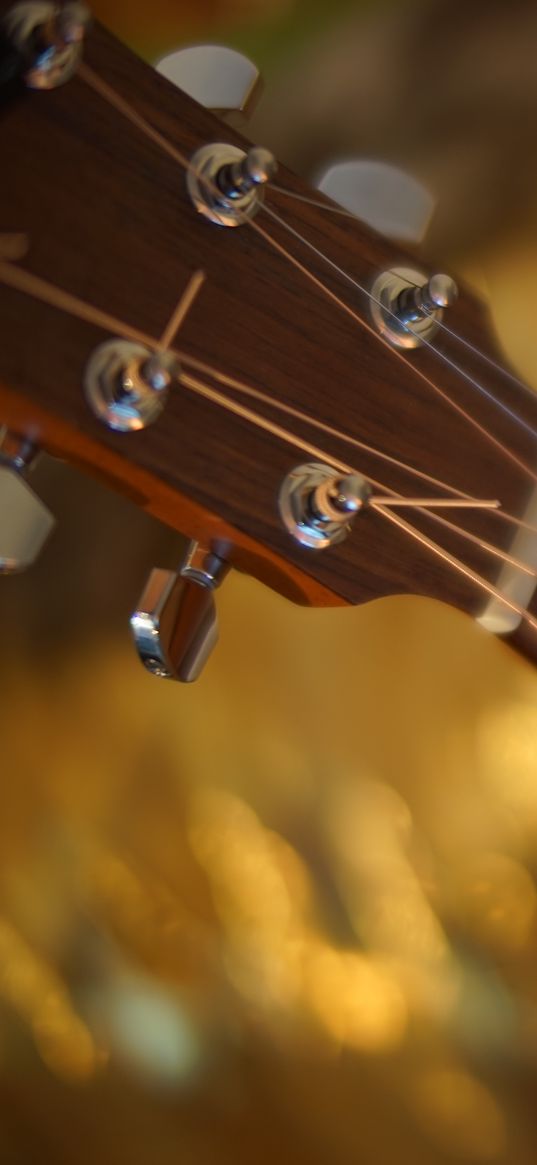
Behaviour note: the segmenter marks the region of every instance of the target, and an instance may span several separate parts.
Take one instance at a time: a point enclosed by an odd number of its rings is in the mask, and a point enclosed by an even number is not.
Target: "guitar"
[[[326,464],[348,466],[387,485],[384,497],[446,496],[446,492],[346,440],[346,435],[447,482],[471,498],[503,501],[522,522],[533,487],[529,477],[414,375],[416,366],[490,428],[516,457],[531,457],[530,438],[425,349],[409,353],[409,367],[248,226],[226,231],[198,216],[186,189],[183,169],[79,76],[52,93],[11,93],[2,113],[2,132],[11,161],[2,187],[4,244],[2,375],[2,416],[14,436],[70,459],[229,561],[297,601],[330,605],[401,593],[430,595],[475,615],[495,597],[374,508],[363,506],[343,541],[318,551],[293,539],[284,523],[279,503],[282,484],[296,466],[313,458],[297,440],[327,452]],[[382,698],[394,698],[388,645],[371,672],[344,686],[342,659],[357,612],[331,611],[328,620],[282,602],[275,633],[273,597],[265,589],[258,603],[243,578],[222,589],[227,660],[239,655],[248,682],[234,688],[218,666],[182,701],[148,683],[149,723],[167,698],[190,778],[236,766],[236,748],[224,752],[233,707],[242,720],[243,764],[266,806],[275,786],[306,815],[300,741],[309,740],[315,772],[328,777],[335,804],[320,804],[325,846],[349,910],[367,896],[366,949],[386,951],[386,939],[400,943],[398,958],[427,967],[424,1014],[448,1015],[452,992],[427,897],[433,898],[426,855],[412,854],[427,892],[416,896],[411,861],[403,860],[409,823],[404,803],[363,776],[373,737],[360,752],[360,789],[340,724],[366,732],[368,717],[380,717],[373,733],[379,772],[396,773],[403,792],[421,758],[425,731],[415,732],[415,685],[397,696],[411,726],[412,747],[403,764],[389,733],[381,734]],[[126,778],[106,817],[105,844],[79,845],[84,876],[101,878],[95,897],[139,962],[170,978],[185,974],[174,944],[175,905],[194,860],[179,853],[177,805],[172,796],[145,800]],[[432,723],[419,793],[407,798],[419,822],[434,815],[439,865],[464,855],[459,885],[467,917],[499,956],[521,950],[531,931],[534,894],[529,875],[512,861],[470,860],[475,840],[498,847],[494,808],[484,828],[480,782],[460,796],[465,768],[474,762],[464,733],[432,763],[433,701],[425,710]],[[269,876],[266,901],[273,907],[274,869],[286,871],[292,907],[286,924],[284,890],[276,883],[284,921],[271,909],[258,941],[284,1018],[287,988],[294,1006],[293,942],[281,976],[283,939],[306,929],[308,886],[300,862],[233,797],[217,793],[194,800],[194,808],[230,850],[191,845],[217,897],[225,870],[234,908],[250,925],[228,937],[237,992],[249,984],[255,1011],[264,997],[250,986],[252,920],[262,891],[229,862],[245,843]],[[122,333],[161,339],[196,271],[206,276],[174,342],[186,383],[172,386],[160,417],[139,432],[114,432],[93,413],[85,392],[85,370],[95,350],[119,331],[73,313],[84,305],[122,323]],[[304,996],[330,1038],[362,1053],[399,1047],[405,1024],[397,960],[392,977],[341,947],[340,933],[332,944],[307,935]],[[319,1138],[319,1160],[336,1146],[339,1160],[369,1139],[383,1159],[399,1160],[405,1126],[388,1087],[391,1121],[359,1064],[345,1064],[330,1108],[331,1061],[325,1074],[288,1067],[275,1088],[303,1099],[304,1144],[311,1151],[311,1124]],[[223,140],[222,127],[97,29],[89,34],[84,63],[187,158],[207,142]],[[266,205],[369,289],[380,272],[420,263],[354,223],[267,189]],[[503,1131],[490,1098],[461,1073],[428,1064],[414,1105],[456,1146],[501,1146]],[[70,763],[60,765],[64,814],[77,835],[76,787],[87,822],[96,782],[108,807],[114,779],[110,742],[89,731],[86,751],[76,738]],[[101,717],[111,708],[126,770],[148,746],[132,688],[122,675],[107,674],[100,693]],[[392,508],[496,589],[505,562],[420,512]],[[372,325],[368,298],[269,218],[265,228],[357,315]],[[36,1039],[54,1070],[90,1075],[98,1056],[92,1048],[72,1051],[41,1013],[41,981],[34,972]],[[436,511],[511,555],[515,526],[485,508]],[[444,322],[489,354],[487,313],[464,291]],[[287,677],[300,656],[294,684],[299,693],[306,660],[316,677],[297,708],[292,679],[262,685],[271,640]],[[531,845],[531,792],[521,764],[504,803],[525,821],[524,845]],[[373,629],[388,625],[396,653],[399,609],[388,603],[372,606],[370,631],[360,636],[371,666]],[[532,424],[532,398],[487,368],[486,383]],[[132,796],[143,813],[133,844],[144,877],[129,872],[124,817]],[[296,435],[296,447],[216,400],[217,393]],[[479,981],[478,999],[500,1014],[490,1041],[506,1039],[495,983]],[[434,340],[482,381],[484,369],[441,330]],[[311,780],[309,852],[323,853],[312,824],[322,782]],[[461,677],[459,698],[436,678],[441,700],[469,701],[474,677]],[[435,655],[449,654],[448,632],[439,635],[432,615],[421,624],[435,640]],[[278,175],[278,186],[311,197],[291,174]],[[531,644],[532,628],[525,621],[511,639],[516,645]],[[401,915],[381,909],[394,897],[393,851]],[[285,711],[293,725],[284,750],[278,738]],[[37,730],[33,711],[25,711],[27,748]],[[7,755],[20,765],[20,741],[14,729]],[[231,380],[272,398],[271,406],[233,386]],[[271,699],[269,730],[253,713]],[[354,1120],[357,1088],[366,1100],[360,1122]],[[208,704],[218,722],[214,734],[205,732]],[[283,412],[275,401],[301,412],[317,424]],[[13,963],[24,968],[24,952],[14,944]],[[490,763],[492,788],[506,777]],[[72,1016],[66,1005],[59,1017],[68,1033]],[[374,1009],[354,1007],[355,989]],[[201,383],[205,396],[187,387],[186,376]],[[259,737],[250,751],[243,739],[248,729]],[[386,846],[386,866],[379,867],[378,840]],[[59,288],[69,300],[43,302]],[[19,705],[27,710],[28,692],[23,685]],[[187,363],[188,355],[217,375]],[[264,667],[250,667],[256,649]],[[265,1124],[268,1089],[261,1089]],[[493,913],[499,901],[508,919]],[[233,638],[232,617],[243,633]],[[225,1119],[220,1140],[231,1135]],[[409,996],[420,994],[411,978]]]
[[[537,633],[533,601],[536,577],[532,498],[537,478],[533,460],[537,418],[535,399],[495,353],[485,308],[466,290],[443,312],[432,299],[418,315],[401,317],[403,298],[426,297],[437,275],[356,221],[330,213],[330,200],[313,199],[303,183],[285,170],[252,214],[239,211],[234,230],[216,224],[200,203],[214,207],[219,168],[200,174],[196,160],[223,138],[222,125],[95,24],[67,82],[47,91],[27,89],[18,76],[5,84],[2,117],[3,170],[0,215],[4,243],[0,287],[3,326],[0,414],[9,433],[89,471],[204,547],[212,562],[246,571],[296,601],[318,606],[356,604],[398,593],[437,598],[487,622],[533,659]],[[110,387],[95,390],[111,341],[149,359],[166,349],[165,389],[154,408],[117,432],[126,399],[110,408]],[[239,158],[248,153],[248,144],[226,126],[224,146]],[[363,496],[346,497],[347,483],[362,484]],[[11,6],[1,0],[8,33]]]

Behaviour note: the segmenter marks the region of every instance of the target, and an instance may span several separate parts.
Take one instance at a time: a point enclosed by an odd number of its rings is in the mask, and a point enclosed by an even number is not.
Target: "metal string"
[[[25,270],[0,261],[0,282],[30,295],[73,316],[111,332],[134,340],[156,351],[163,349],[163,338],[174,334],[205,279],[204,272],[196,272],[190,281],[186,291],[181,298],[161,339],[157,340],[115,318]],[[218,394],[214,394],[214,398],[221,406],[227,401],[227,408],[281,439],[314,457],[331,464],[343,473],[353,472],[352,467],[333,457],[325,451],[256,413]],[[460,498],[406,498],[396,493],[389,494],[388,487],[381,486],[387,496],[371,499],[371,503],[378,501],[385,505],[404,505],[417,508],[439,507],[497,509],[500,503],[494,499],[474,499],[468,496]],[[267,402],[277,406],[277,402],[264,394],[256,394],[252,389],[252,395],[258,395]],[[187,384],[188,377],[183,374],[180,379]],[[182,360],[182,353],[174,352]]]
[[[427,508],[421,506],[419,499],[408,499],[398,493],[389,501],[392,507],[398,504],[413,504],[418,511],[457,535],[471,542],[487,552],[532,577],[537,577],[537,571],[528,564],[494,545],[434,512],[436,508],[446,504],[445,498],[430,502]],[[182,352],[178,354],[182,363],[189,363],[214,379],[223,382],[264,403],[296,416],[298,411],[282,403],[275,401],[263,393],[247,386],[233,378],[219,372],[201,361],[192,360]],[[473,499],[461,495],[459,505],[463,508],[476,505]],[[369,475],[368,479],[376,488],[388,491],[388,486]],[[357,444],[373,453],[377,451],[361,442]],[[320,422],[314,422],[321,428],[333,433],[330,427],[326,427]],[[376,505],[384,503],[380,497],[370,501]],[[493,513],[503,513],[496,508],[490,508]],[[305,414],[298,414],[305,421],[309,420]],[[450,500],[452,506],[458,505]],[[349,443],[354,440],[349,437]],[[537,528],[533,529],[537,535]]]
[[[134,340],[156,351],[168,348],[167,337],[173,338],[206,277],[204,272],[195,272],[179,302],[160,340],[134,328],[25,270],[0,261],[0,282],[26,293],[73,316],[111,332]],[[292,415],[373,454],[377,454],[411,472],[415,472],[451,493],[457,494],[453,488],[381,453],[373,447],[345,435],[272,398],[265,394],[224,376],[203,363],[173,349],[182,362],[206,371],[217,379],[228,380],[242,392]],[[499,501],[476,499],[461,493],[458,498],[402,499],[403,495],[393,494],[393,504],[426,507],[479,508],[498,509]],[[351,468],[325,452],[285,430],[249,410],[249,418],[255,418],[260,426],[300,448],[305,452],[328,461],[343,472],[351,472]],[[386,497],[381,500],[386,504],[392,499]]]
[[[537,621],[527,610],[505,595],[475,571],[407,522],[380,498],[371,500],[370,504],[375,512],[391,521],[426,548],[491,596],[503,603],[512,610],[534,630],[537,631]],[[237,402],[231,402],[216,391],[194,377],[184,374],[181,378],[182,384],[204,398],[222,405],[227,409],[231,406],[234,413],[248,420],[256,415]],[[373,483],[378,486],[379,482]]]
[[[236,415],[262,429],[286,443],[296,447],[345,474],[355,473],[359,471],[298,437],[288,430],[255,412],[239,402],[227,397],[189,374],[181,372],[179,378],[182,384]],[[375,508],[377,505],[415,508],[421,510],[431,508],[458,508],[495,509],[500,503],[494,499],[459,499],[409,498],[394,492],[389,492],[387,486],[368,476],[367,480],[376,487],[383,490],[385,496],[371,497],[367,504]]]
[[[271,247],[279,252],[354,320],[418,376],[456,411],[460,414],[537,484],[537,474],[533,471],[510,450],[428,377],[384,339],[381,335],[302,264],[255,221],[244,215],[244,222],[265,239]],[[169,156],[188,171],[195,173],[206,185],[208,189],[213,189],[213,184],[193,166],[187,157],[171,143],[110,86],[83,62],[79,67],[79,76]],[[312,244],[265,206],[265,210],[287,230],[296,236],[300,241],[361,291],[369,294],[362,286]]]
[[[403,530],[412,538],[427,548],[430,552],[439,557],[470,580],[511,609],[530,626],[532,630],[537,631],[537,620],[524,608],[512,600],[462,562],[410,524],[398,514],[379,504],[375,511]]]
[[[315,208],[349,218],[356,222],[361,221],[355,213],[337,205],[326,204],[318,199],[303,195],[280,186],[271,180],[270,185],[270,190],[278,194],[282,194],[297,201],[310,205]]]
[[[160,349],[165,350],[170,349],[176,336],[198,295],[207,277],[204,271],[199,270],[193,274],[186,289],[180,298],[159,340],[158,345]]]
[[[464,379],[477,391],[508,416],[517,424],[537,440],[537,428],[527,422],[516,413],[456,362],[424,337],[420,337],[420,343]],[[396,313],[387,307],[362,284],[327,256],[270,208],[266,204],[262,204],[263,212],[284,228],[358,290],[395,320],[399,322]],[[388,342],[373,328],[371,330],[389,349],[417,372],[416,367]],[[517,459],[517,463],[533,476],[533,472]],[[455,404],[447,394],[441,393],[454,408]]]
[[[234,377],[215,368],[181,350],[176,353],[183,363],[242,394],[294,417],[304,423],[312,426],[345,443],[358,448],[387,462],[461,499],[470,499],[470,495],[400,460],[309,415],[282,401],[272,397]],[[490,512],[507,522],[537,535],[537,527],[515,516],[501,508],[495,508]],[[478,539],[464,530],[443,519],[453,530],[477,542],[485,548],[484,540]],[[485,544],[491,553],[496,553],[503,557],[505,552],[490,544]],[[531,569],[525,564],[513,559],[514,564],[527,571]],[[439,516],[431,514],[436,520],[440,520]]]
[[[525,382],[514,373],[479,348],[440,319],[436,319],[436,323],[439,328],[463,346],[479,359],[488,365],[495,371],[535,398],[535,391]],[[358,223],[363,222],[358,215],[340,206],[331,204],[317,199],[308,197],[280,186],[271,181],[269,190],[307,204],[326,212],[337,214],[352,219]],[[409,286],[419,289],[420,285],[407,280]]]
[[[74,316],[123,336],[127,335],[157,350],[159,345],[155,339],[67,293],[30,273],[6,263],[0,263],[0,280],[13,288],[27,293]],[[184,386],[216,404],[252,423],[265,429],[275,436],[332,465],[344,474],[352,471],[350,467],[308,443],[302,441],[293,434],[269,421],[187,374],[181,374],[181,382]],[[389,507],[400,504],[414,506],[422,513],[429,513],[423,506],[446,505],[446,499],[407,499],[398,494],[387,496],[388,487],[370,477],[370,481],[386,495],[370,499],[370,504],[375,511],[386,515]],[[463,537],[468,537],[504,560],[527,572],[533,573],[529,567],[496,548],[492,547],[436,514],[429,512],[430,517],[438,521]],[[469,568],[464,567],[465,573],[490,594],[520,613],[519,608]],[[458,570],[458,561],[409,525],[408,530],[424,544],[436,547],[436,552]],[[494,503],[464,498],[450,504],[467,506],[474,505],[487,507]],[[187,297],[200,278],[197,274],[187,290]],[[264,398],[272,404],[271,398]]]
[[[292,406],[257,389],[230,375],[212,367],[205,362],[181,350],[178,354],[181,361],[196,370],[210,376],[219,382],[270,407],[274,407],[302,422],[318,429],[340,441],[381,459],[391,465],[425,481],[435,487],[460,498],[470,498],[468,494],[445,482],[355,437]],[[537,526],[534,531],[537,535]]]
[[[269,244],[300,270],[329,298],[337,303],[363,327],[422,378],[454,408],[459,412],[491,442],[535,480],[537,476],[509,450],[446,394],[435,385],[372,329],[346,304],[310,272],[292,255],[257,224],[251,220],[246,220]],[[86,66],[81,65],[81,76],[99,93],[170,156],[186,169],[194,170],[187,158],[141,116],[118,94]],[[457,560],[410,526],[397,516],[397,521],[412,536],[417,537],[435,553],[439,554],[456,569],[466,573],[501,601],[516,609],[509,599],[497,592]],[[380,506],[378,511],[394,519],[397,515]],[[520,609],[516,612],[533,622],[529,613]],[[293,231],[305,245],[317,250],[297,233]],[[318,252],[323,260],[335,266],[322,252]],[[345,272],[337,268],[345,278],[349,278]],[[285,229],[287,224],[280,220]]]

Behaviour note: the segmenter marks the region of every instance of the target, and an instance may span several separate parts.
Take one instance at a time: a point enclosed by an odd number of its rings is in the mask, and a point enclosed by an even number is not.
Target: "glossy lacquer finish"
[[[533,438],[427,350],[408,353],[409,368],[250,227],[219,229],[197,215],[189,202],[183,167],[78,76],[67,85],[49,93],[29,93],[15,87],[4,96],[0,124],[0,232],[26,233],[29,250],[12,265],[33,273],[157,341],[193,273],[202,268],[207,278],[177,337],[177,347],[221,371],[474,497],[500,499],[505,509],[521,516],[532,488],[532,479],[413,372],[416,366],[531,468],[536,462]],[[183,387],[174,389],[160,418],[143,432],[120,434],[110,431],[89,411],[81,386],[89,354],[111,333],[0,282],[0,409],[2,419],[51,450],[86,467],[189,536],[211,538],[230,559],[293,597],[314,603],[360,602],[392,593],[413,593],[441,599],[475,614],[487,600],[481,588],[371,509],[359,514],[349,539],[323,553],[297,546],[282,525],[277,504],[281,481],[306,458],[301,450]],[[204,142],[242,140],[125,49],[101,27],[91,29],[85,63],[188,158]],[[379,271],[409,261],[401,251],[355,222],[272,192],[266,203],[359,282],[370,287]],[[289,430],[327,455],[410,497],[442,492],[332,435],[225,388],[199,373],[197,378]],[[368,299],[261,211],[256,221],[361,317],[370,322]],[[494,585],[502,563],[426,516],[413,510],[397,512]],[[435,342],[536,427],[537,407],[531,396],[480,364],[443,332]],[[465,292],[449,313],[449,324],[472,342],[494,353],[486,312]],[[513,539],[514,527],[483,511],[448,512],[444,516],[505,549]],[[290,173],[280,171],[278,184],[298,192],[312,193]]]

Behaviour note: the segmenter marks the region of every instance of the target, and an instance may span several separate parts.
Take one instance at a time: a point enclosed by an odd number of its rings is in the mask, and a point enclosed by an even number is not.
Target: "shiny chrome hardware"
[[[324,549],[340,542],[348,535],[352,518],[365,507],[371,494],[370,486],[359,474],[343,475],[334,468],[322,463],[310,463],[296,467],[284,480],[279,497],[279,508],[284,524],[293,537],[304,546],[315,549]]]
[[[0,428],[0,573],[10,573],[24,570],[36,560],[54,525],[54,518],[46,506],[32,490],[22,476],[31,466],[37,455],[35,447],[26,440]]]
[[[139,430],[154,422],[160,415],[165,405],[169,388],[178,379],[180,367],[176,358],[170,351],[154,352],[140,344],[118,339],[103,342],[94,350],[86,366],[84,377],[84,388],[87,400],[95,415],[110,428],[124,432]]]
[[[264,196],[263,186],[276,174],[277,166],[275,158],[269,151],[259,147],[253,147],[247,152],[225,143],[215,143],[200,148],[191,159],[191,168],[187,173],[187,189],[197,211],[216,224],[231,227],[240,226],[246,219],[254,217],[262,204]]]
[[[136,611],[131,615],[130,624],[141,663],[154,675],[189,683],[198,678],[218,639],[218,625],[213,593],[227,573],[228,565],[216,555],[192,541],[183,563],[178,571],[154,569],[150,575]]]
[[[81,57],[84,37],[91,18],[88,8],[78,0],[73,0],[61,6],[46,0],[23,0],[8,11],[3,23],[8,39],[20,55],[23,75],[27,87],[38,89],[53,89],[67,82],[75,73]]]
[[[447,275],[438,273],[429,278],[419,271],[405,268],[395,268],[380,274],[372,288],[371,312],[373,320],[380,333],[395,346],[405,349],[415,348],[432,339],[443,316],[444,309],[456,301],[458,293],[457,284]]]

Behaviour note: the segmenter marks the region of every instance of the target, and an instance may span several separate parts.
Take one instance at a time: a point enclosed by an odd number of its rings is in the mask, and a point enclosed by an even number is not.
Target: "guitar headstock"
[[[350,217],[329,212],[332,203],[283,170],[256,218],[239,213],[236,229],[225,229],[198,212],[192,186],[210,203],[219,180],[218,167],[204,177],[202,162],[219,142],[241,159],[250,145],[95,24],[86,36],[84,62],[63,85],[44,92],[11,83],[5,90],[0,127],[3,167],[0,195],[0,303],[3,326],[0,362],[0,419],[12,432],[98,476],[168,524],[202,543],[222,561],[248,571],[294,599],[315,604],[356,603],[394,593],[414,593],[444,600],[474,615],[499,600],[498,579],[534,487],[534,450],[537,404],[521,385],[505,379],[493,351],[486,310],[464,290],[445,313],[446,329],[428,330],[440,303],[426,302],[418,325],[429,342],[412,347],[392,329],[403,300],[436,286],[416,259]],[[329,466],[329,503],[340,506],[336,487],[354,477],[370,488],[348,507],[356,512],[347,537],[306,543],[285,519],[285,502],[300,466]],[[126,390],[152,360],[147,417],[120,430],[113,418],[133,404]],[[521,574],[533,584],[521,602],[509,591],[506,611],[516,624],[534,593],[535,579],[531,564]],[[461,510],[397,505],[398,498],[463,502]],[[316,484],[304,496],[303,524],[318,517]],[[349,509],[341,522],[333,508],[320,519],[346,531]],[[472,503],[498,501],[509,519]],[[0,16],[11,7],[0,0]]]

